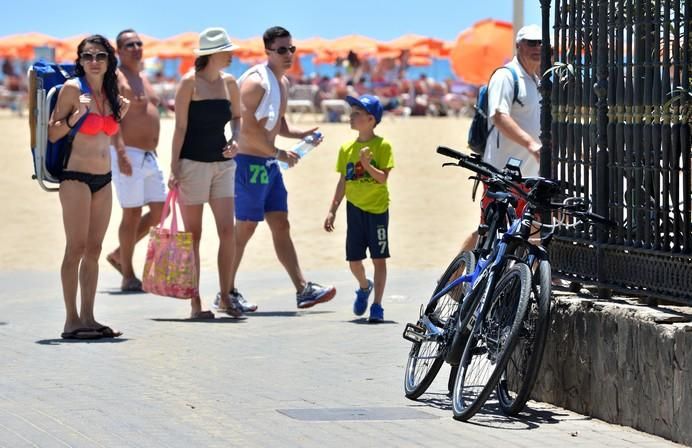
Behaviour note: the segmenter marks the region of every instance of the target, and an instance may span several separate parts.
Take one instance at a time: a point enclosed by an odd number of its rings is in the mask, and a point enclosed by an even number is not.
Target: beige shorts
[[[208,202],[212,199],[216,199],[230,197],[234,197],[235,193],[235,178],[236,164],[234,160],[230,160],[219,162],[201,162],[185,159],[181,159],[180,175],[179,182],[180,200],[183,205],[193,205],[202,204]]]

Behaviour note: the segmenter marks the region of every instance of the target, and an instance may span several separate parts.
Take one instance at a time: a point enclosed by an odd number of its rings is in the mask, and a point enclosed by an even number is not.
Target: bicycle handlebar
[[[514,182],[514,180],[521,180],[521,178],[499,170],[489,164],[473,158],[460,152],[444,146],[438,146],[437,153],[457,160],[457,165],[465,168],[487,178],[486,183],[499,183],[516,191],[521,196],[525,198],[527,197],[526,193],[522,190],[521,186]]]
[[[515,182],[524,183],[524,180],[517,176],[514,176],[506,171],[502,172],[493,166],[450,148],[442,146],[438,146],[436,151],[440,154],[457,160],[457,165],[465,168],[487,178],[484,182],[486,183],[499,184],[507,188],[511,188],[520,196],[528,200],[530,195],[525,192],[520,185]],[[604,217],[586,210],[586,204],[582,203],[578,205],[579,209],[574,206],[566,206],[565,203],[556,203],[549,202],[545,203],[535,204],[540,207],[554,210],[559,209],[567,213],[589,221],[609,227],[616,227],[615,223]],[[557,182],[556,185],[563,185],[565,182]]]

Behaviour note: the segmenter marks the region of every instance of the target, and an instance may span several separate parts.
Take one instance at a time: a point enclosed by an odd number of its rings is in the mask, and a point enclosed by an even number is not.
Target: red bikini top
[[[96,135],[102,132],[109,136],[111,136],[117,133],[119,129],[119,125],[113,115],[104,116],[94,113],[89,113],[87,117],[84,120],[78,132],[90,135]]]
[[[119,129],[119,125],[113,114],[105,116],[101,112],[105,111],[105,97],[99,105],[98,97],[94,97],[95,104],[99,113],[88,113],[78,131],[82,133],[93,136],[102,132],[109,136],[111,136],[117,133]],[[104,96],[103,89],[100,96]]]

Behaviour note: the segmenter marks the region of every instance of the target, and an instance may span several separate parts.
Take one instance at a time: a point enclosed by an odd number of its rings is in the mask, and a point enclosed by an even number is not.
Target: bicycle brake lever
[[[456,163],[450,162],[446,162],[448,163],[444,163],[443,162],[442,167],[451,166],[458,166],[458,164]]]

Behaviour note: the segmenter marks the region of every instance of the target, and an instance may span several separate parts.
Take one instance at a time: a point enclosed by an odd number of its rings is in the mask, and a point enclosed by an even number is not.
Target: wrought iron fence
[[[610,230],[594,227],[562,231],[551,245],[551,256],[555,272],[566,278],[595,283],[610,289],[644,293],[648,296],[692,305],[692,196],[690,127],[692,123],[692,74],[690,70],[692,18],[690,0],[541,0],[543,27],[542,135],[541,175],[567,180],[574,195],[581,195],[591,201],[594,210],[617,223],[617,227]],[[555,25],[550,27],[551,13]]]

